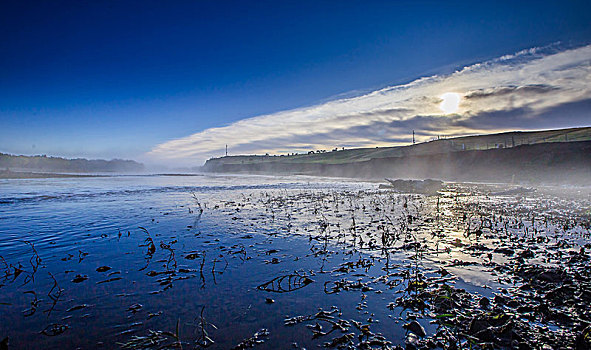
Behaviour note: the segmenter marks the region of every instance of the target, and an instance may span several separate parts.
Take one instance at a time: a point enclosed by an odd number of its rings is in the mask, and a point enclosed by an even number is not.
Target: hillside
[[[29,171],[59,173],[89,173],[112,172],[140,172],[144,170],[144,165],[140,163],[130,160],[112,159],[114,160],[90,160],[81,158],[75,159],[68,159],[57,157],[49,157],[44,155],[34,156],[20,156],[0,153],[0,169],[8,169],[14,171]]]
[[[549,183],[588,183],[591,178],[591,128],[578,128],[576,129],[554,130],[539,132],[516,132],[466,137],[434,141],[411,146],[371,149],[356,149],[326,153],[284,157],[260,156],[227,157],[208,160],[204,167],[204,171],[230,173],[302,174],[313,175],[376,179],[387,177],[394,178],[432,178],[451,181],[467,181]]]
[[[460,137],[443,139],[406,146],[371,148],[360,148],[309,154],[303,154],[284,156],[268,156],[246,155],[231,156],[209,159],[205,165],[205,169],[211,169],[226,164],[254,164],[274,162],[285,163],[304,163],[341,164],[366,161],[371,159],[395,157],[415,156],[442,153],[500,148],[506,148],[543,143],[583,141],[591,141],[591,127],[525,132],[518,131],[493,134]]]

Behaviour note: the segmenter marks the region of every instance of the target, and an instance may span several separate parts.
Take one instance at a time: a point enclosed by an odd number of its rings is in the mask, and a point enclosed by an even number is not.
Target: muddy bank
[[[379,158],[359,162],[340,164],[300,163],[290,163],[278,161],[255,164],[228,164],[223,162],[221,158],[208,160],[202,169],[207,172],[234,173],[299,174],[370,179],[391,178],[432,178],[451,181],[521,182],[526,183],[586,183],[591,177],[591,142],[548,143],[478,151],[451,152],[418,156]]]

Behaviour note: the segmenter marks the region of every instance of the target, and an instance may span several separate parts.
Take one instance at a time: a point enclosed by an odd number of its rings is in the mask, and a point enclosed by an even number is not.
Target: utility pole
[[[413,129],[413,133],[412,142],[414,146],[415,143],[415,132]]]
[[[225,155],[227,158],[228,154],[228,146],[226,143],[225,148]]]

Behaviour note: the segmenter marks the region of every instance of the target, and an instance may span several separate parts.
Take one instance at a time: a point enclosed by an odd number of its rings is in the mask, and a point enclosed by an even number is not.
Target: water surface
[[[514,268],[549,268],[570,266],[566,272],[584,276],[585,247],[589,245],[589,194],[587,190],[546,188],[527,194],[502,195],[502,185],[447,184],[435,197],[379,190],[377,183],[300,176],[117,176],[92,178],[0,180],[0,340],[8,335],[11,348],[113,348],[131,346],[154,330],[166,338],[161,345],[181,342],[185,348],[228,348],[248,344],[262,348],[313,347],[319,346],[384,348],[409,342],[412,321],[417,320],[427,333],[415,345],[452,342],[458,329],[484,314],[501,319],[526,305],[496,302],[519,295],[525,304],[547,285],[530,287],[531,271]],[[526,334],[537,343],[580,332],[585,325],[547,317],[542,311],[520,317],[529,325],[515,328],[516,337]],[[591,317],[582,311],[574,314],[564,305],[551,305],[551,313],[571,314],[581,320]],[[443,307],[439,301],[443,294],[466,299],[464,304]],[[585,297],[587,288],[583,282],[572,293]],[[466,344],[484,336],[478,333],[459,340]],[[515,341],[497,333],[498,344]],[[482,297],[490,299],[492,306],[478,304]],[[510,322],[520,325],[519,317]]]

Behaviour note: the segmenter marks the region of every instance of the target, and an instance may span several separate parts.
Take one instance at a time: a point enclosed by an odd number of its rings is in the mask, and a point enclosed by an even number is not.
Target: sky
[[[42,154],[71,157],[136,159],[145,163],[175,166],[198,166],[210,157],[223,155],[226,143],[230,154],[290,153],[321,149],[385,146],[409,144],[414,129],[420,142],[436,137],[516,130],[531,130],[591,125],[591,3],[587,1],[496,1],[492,2],[428,1],[176,1],[56,1],[0,1],[0,152],[19,154]]]

